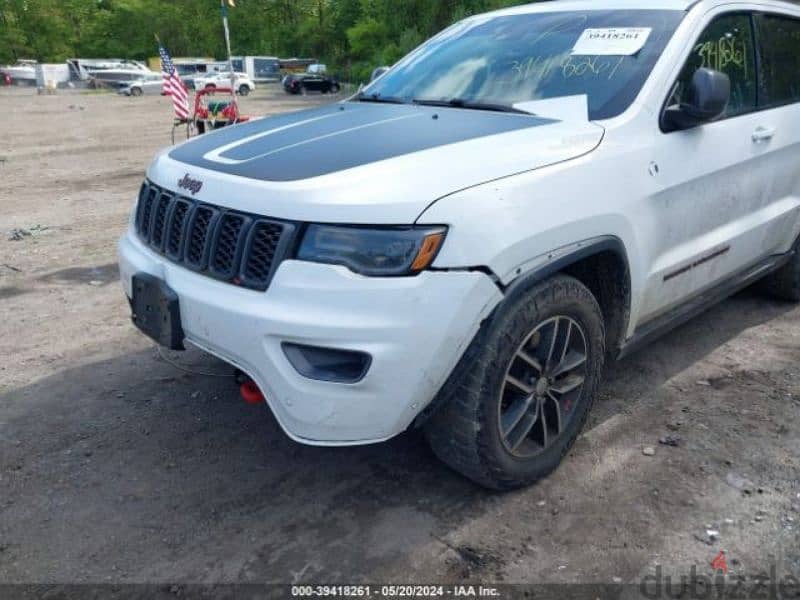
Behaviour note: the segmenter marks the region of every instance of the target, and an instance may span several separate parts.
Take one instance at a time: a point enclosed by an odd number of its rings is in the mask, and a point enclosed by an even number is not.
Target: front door
[[[753,18],[748,11],[713,15],[692,47],[667,105],[679,104],[696,70],[701,67],[715,69],[728,75],[731,81],[731,99],[723,117],[714,122],[688,130],[659,133],[655,141],[653,161],[659,172],[658,178],[663,188],[649,199],[651,212],[657,220],[659,234],[652,241],[654,257],[642,310],[643,321],[658,316],[691,297],[728,279],[772,253],[775,221],[783,209],[774,206],[770,186],[773,156],[772,125],[758,109],[758,86]]]

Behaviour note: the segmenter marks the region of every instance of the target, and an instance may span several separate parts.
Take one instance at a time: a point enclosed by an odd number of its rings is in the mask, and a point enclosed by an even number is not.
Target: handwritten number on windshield
[[[547,57],[535,56],[522,61],[513,61],[512,70],[517,81],[524,81],[530,78],[545,79],[553,73],[560,73],[564,79],[587,77],[605,77],[609,80],[613,79],[626,57],[587,56]]]
[[[591,76],[600,76],[608,73],[607,79],[612,80],[626,57],[622,56],[616,58],[581,56],[580,57],[570,56],[566,60],[562,66],[562,70],[564,78]]]

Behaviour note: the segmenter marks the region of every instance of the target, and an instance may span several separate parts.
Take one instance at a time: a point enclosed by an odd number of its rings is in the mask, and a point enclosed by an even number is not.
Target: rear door
[[[768,199],[776,215],[788,217],[776,220],[771,231],[766,231],[762,244],[776,252],[785,252],[795,240],[800,229],[800,216],[797,209],[800,204],[800,18],[788,15],[759,13],[754,16],[759,60],[759,98],[760,112],[759,127],[761,139],[758,143],[761,153],[768,158],[766,186],[763,193]]]
[[[786,169],[776,168],[776,160],[780,160],[779,145],[775,138],[779,125],[774,115],[760,109],[760,92],[755,23],[749,11],[719,12],[708,16],[705,26],[693,45],[676,81],[668,105],[679,104],[696,70],[702,66],[726,73],[731,80],[732,96],[725,113],[719,120],[690,130],[663,133],[657,141],[654,156],[664,188],[652,197],[650,210],[659,223],[660,235],[652,242],[657,248],[642,309],[643,319],[653,318],[694,296],[731,278],[779,250],[787,231],[786,215],[795,215],[796,203],[779,202],[779,189],[786,189]]]

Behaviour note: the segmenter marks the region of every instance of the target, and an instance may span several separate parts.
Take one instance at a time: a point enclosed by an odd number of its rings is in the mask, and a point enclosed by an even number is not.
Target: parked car
[[[726,0],[561,1],[521,6],[463,20],[410,55],[349,101],[256,121],[214,136],[193,140],[159,154],[149,168],[130,227],[119,244],[121,278],[138,328],[160,343],[176,349],[189,342],[231,363],[249,376],[289,437],[311,445],[351,445],[385,441],[410,427],[422,427],[434,451],[446,464],[482,485],[501,490],[529,484],[553,472],[579,435],[598,391],[605,361],[623,356],[741,288],[757,282],[775,298],[800,301],[800,90],[796,75],[800,70],[800,7],[772,0],[737,5]]]
[[[163,76],[159,73],[147,75],[136,80],[123,83],[118,90],[118,94],[137,97],[144,95],[163,95]]]
[[[200,89],[222,87],[230,87],[231,83],[230,72],[222,72],[209,73],[203,76],[196,76],[193,81],[195,89]],[[255,83],[245,74],[236,71],[234,81],[234,88],[240,96],[246,96],[256,89]]]
[[[199,72],[196,65],[192,64],[175,64],[175,67],[182,81],[188,90],[195,90],[195,78],[199,77],[203,77],[207,74],[204,72]]]
[[[174,60],[174,66],[187,89],[194,90],[195,86],[194,79],[207,77],[220,71],[229,71],[229,69],[227,61],[217,61],[209,59],[199,58],[182,58]]]
[[[300,74],[288,74],[283,79],[283,85],[286,92],[292,94],[304,94],[310,91],[325,93],[338,93],[341,87],[338,81],[334,78],[323,73],[317,73],[307,72]]]

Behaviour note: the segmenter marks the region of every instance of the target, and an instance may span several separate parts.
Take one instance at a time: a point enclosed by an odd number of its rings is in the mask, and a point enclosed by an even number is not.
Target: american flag
[[[188,119],[189,113],[188,92],[177,71],[167,50],[159,43],[159,52],[161,60],[161,66],[163,81],[163,90],[166,95],[171,95],[173,102],[173,106],[176,117],[181,120]]]

